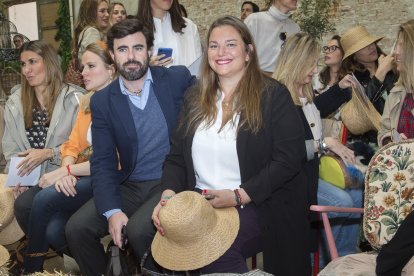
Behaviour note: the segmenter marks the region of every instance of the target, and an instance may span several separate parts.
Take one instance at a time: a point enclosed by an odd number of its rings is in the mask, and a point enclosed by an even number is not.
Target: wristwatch
[[[324,139],[319,139],[318,142],[319,153],[322,154],[326,153],[328,149],[328,147]]]

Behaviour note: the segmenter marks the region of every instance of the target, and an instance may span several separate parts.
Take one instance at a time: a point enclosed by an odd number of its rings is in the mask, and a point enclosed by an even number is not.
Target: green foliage
[[[297,11],[294,16],[296,21],[300,27],[302,32],[306,32],[316,38],[321,39],[323,35],[327,33],[335,30],[334,23],[330,22],[329,10],[331,5],[331,0],[302,0],[300,5]]]
[[[58,11],[58,18],[55,22],[58,29],[55,38],[56,41],[60,41],[59,53],[62,59],[61,65],[63,72],[66,72],[68,64],[71,58],[71,31],[70,16],[69,5],[68,0],[59,0],[60,3]]]

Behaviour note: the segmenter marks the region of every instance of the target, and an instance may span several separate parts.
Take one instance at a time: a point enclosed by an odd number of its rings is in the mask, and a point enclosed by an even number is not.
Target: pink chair
[[[401,223],[409,213],[413,210],[414,200],[414,139],[389,144],[381,148],[372,158],[369,164],[365,177],[365,187],[364,208],[348,208],[325,206],[311,205],[310,210],[321,213],[323,223],[327,238],[330,253],[332,261],[318,274],[322,276],[333,275],[375,275],[376,257],[378,252],[382,246],[392,239]],[[332,233],[331,228],[327,214],[329,212],[342,212],[363,213],[363,229],[365,237],[372,247],[374,251],[368,252],[360,253],[339,257]],[[412,259],[403,271],[403,275],[414,275],[414,259]]]

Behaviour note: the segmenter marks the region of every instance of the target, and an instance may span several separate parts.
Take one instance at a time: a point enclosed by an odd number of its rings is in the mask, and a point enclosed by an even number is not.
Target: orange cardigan
[[[91,145],[86,140],[88,130],[91,123],[91,114],[89,111],[86,115],[80,107],[77,118],[68,140],[62,144],[61,149],[61,156],[62,160],[65,156],[71,156],[75,158],[75,161],[78,157],[78,154]]]

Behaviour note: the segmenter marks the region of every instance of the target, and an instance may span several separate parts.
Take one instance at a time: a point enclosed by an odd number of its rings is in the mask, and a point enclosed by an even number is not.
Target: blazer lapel
[[[118,125],[122,125],[125,131],[128,136],[131,143],[136,144],[137,140],[137,136],[135,126],[130,108],[128,102],[127,96],[123,95],[120,89],[118,81],[113,81],[111,89],[111,96],[110,101],[111,109],[115,112],[118,117],[113,120],[115,126]]]
[[[174,104],[171,98],[171,94],[169,91],[173,87],[169,87],[169,83],[163,80],[162,78],[164,74],[161,70],[157,70],[158,68],[151,67],[151,71],[153,78],[153,90],[164,116],[167,123],[169,133],[171,134],[172,130],[171,128],[174,123],[175,118],[174,111]]]

